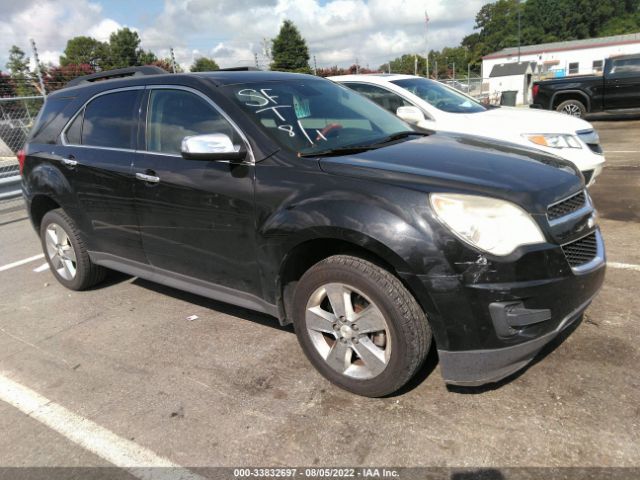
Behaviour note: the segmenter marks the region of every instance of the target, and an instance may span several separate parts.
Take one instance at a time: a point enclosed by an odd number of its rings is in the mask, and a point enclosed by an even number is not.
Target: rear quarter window
[[[49,97],[45,102],[41,110],[31,131],[28,141],[35,143],[55,143],[60,131],[68,119],[68,111],[74,97]]]

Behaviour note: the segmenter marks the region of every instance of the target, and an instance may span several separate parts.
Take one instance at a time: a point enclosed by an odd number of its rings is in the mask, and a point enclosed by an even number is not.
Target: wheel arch
[[[39,231],[43,217],[50,211],[61,207],[60,203],[48,194],[35,194],[31,200],[29,212],[32,224],[37,231]]]
[[[562,102],[569,100],[575,100],[579,101],[584,104],[587,112],[591,112],[591,103],[590,99],[587,94],[580,90],[562,90],[553,94],[551,102],[551,106],[554,111]]]
[[[317,263],[333,255],[342,254],[357,256],[387,270],[398,278],[426,312],[434,307],[426,290],[419,291],[416,282],[407,282],[407,275],[412,273],[410,267],[400,256],[387,246],[375,239],[360,232],[350,231],[340,233],[326,231],[324,235],[306,239],[299,242],[290,248],[282,260],[276,282],[276,303],[281,324],[286,325],[291,323],[290,313],[292,309],[293,294],[298,281],[307,270]]]

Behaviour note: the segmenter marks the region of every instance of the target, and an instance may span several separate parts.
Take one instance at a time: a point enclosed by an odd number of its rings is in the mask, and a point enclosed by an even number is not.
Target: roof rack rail
[[[216,71],[261,71],[260,69],[255,67],[249,66],[237,66],[239,67],[235,67],[221,68]]]
[[[83,84],[112,79],[119,78],[142,76],[163,74],[167,74],[168,72],[160,67],[156,66],[138,66],[136,67],[132,67],[109,70],[88,75],[75,78],[68,82],[65,86],[65,88]]]

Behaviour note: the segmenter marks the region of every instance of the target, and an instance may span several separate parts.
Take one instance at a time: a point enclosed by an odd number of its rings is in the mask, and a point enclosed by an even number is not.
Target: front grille
[[[589,170],[581,172],[583,174],[585,181],[585,185],[588,185],[592,178],[594,171],[595,170]]]
[[[586,201],[585,192],[580,192],[575,195],[563,201],[549,207],[547,211],[548,220],[554,220],[574,212],[580,209],[585,205]]]
[[[587,263],[594,259],[597,254],[597,243],[596,234],[595,232],[578,240],[562,246],[563,251],[567,260],[571,267],[578,267]]]

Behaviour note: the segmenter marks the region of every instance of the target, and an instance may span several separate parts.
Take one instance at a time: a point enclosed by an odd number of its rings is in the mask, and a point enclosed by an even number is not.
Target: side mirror
[[[417,107],[413,106],[402,106],[397,109],[396,114],[401,119],[410,124],[416,124],[425,119],[424,113]]]
[[[190,136],[185,137],[182,141],[181,148],[181,153],[184,159],[216,161],[220,160],[241,161],[245,159],[247,152],[243,147],[233,145],[231,138],[227,134],[216,133],[209,134]]]

